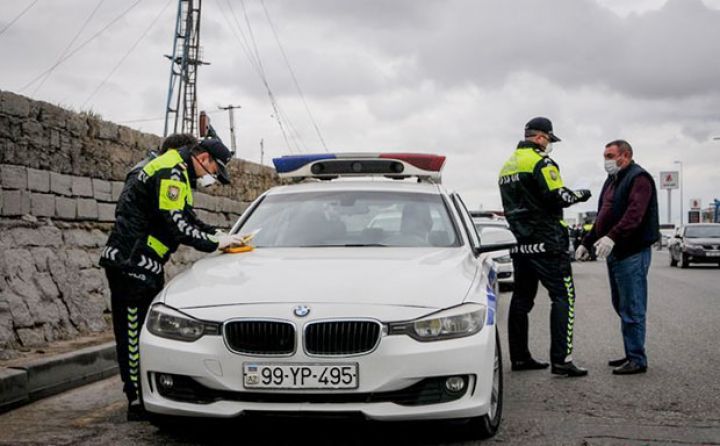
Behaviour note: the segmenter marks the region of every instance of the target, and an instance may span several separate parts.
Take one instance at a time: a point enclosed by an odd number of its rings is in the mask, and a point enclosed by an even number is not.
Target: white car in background
[[[210,255],[170,281],[151,306],[140,338],[142,393],[145,408],[159,425],[178,417],[236,417],[247,413],[308,413],[360,414],[372,420],[462,420],[449,426],[477,439],[494,435],[501,421],[503,384],[501,354],[496,325],[496,273],[489,252],[509,246],[482,246],[461,198],[439,185],[443,156],[403,154],[377,155],[323,155],[282,157],[274,160],[281,177],[310,178],[309,182],[272,188],[255,201],[234,226],[233,233],[256,233],[251,251]],[[345,177],[370,176],[368,181]],[[419,181],[396,180],[415,176]]]
[[[493,244],[512,244],[516,243],[516,239],[510,230],[506,220],[498,217],[473,217],[473,223],[482,243]],[[514,285],[514,270],[509,250],[499,250],[490,254],[497,265],[498,282],[501,290],[510,290]]]

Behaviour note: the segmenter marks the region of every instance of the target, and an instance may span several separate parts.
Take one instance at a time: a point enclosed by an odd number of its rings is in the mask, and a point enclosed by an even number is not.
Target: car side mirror
[[[501,244],[492,244],[484,245],[477,247],[473,249],[474,253],[476,256],[482,253],[493,252],[503,250],[510,250],[518,245],[515,243],[503,243]]]

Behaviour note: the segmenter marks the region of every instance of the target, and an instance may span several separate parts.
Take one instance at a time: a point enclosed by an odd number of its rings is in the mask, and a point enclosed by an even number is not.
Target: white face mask
[[[546,155],[550,155],[550,154],[553,150],[553,144],[549,142],[548,143],[545,148],[544,152]]]
[[[617,163],[617,161],[613,159],[614,160],[605,160],[604,163],[604,167],[606,171],[609,175],[614,175],[618,173],[620,169],[620,168]]]
[[[198,179],[198,184],[203,187],[208,187],[212,185],[217,181],[215,177],[214,176],[209,174],[204,175]]]

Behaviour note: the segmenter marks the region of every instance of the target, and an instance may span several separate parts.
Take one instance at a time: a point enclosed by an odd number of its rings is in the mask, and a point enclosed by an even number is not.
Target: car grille
[[[295,351],[295,327],[291,323],[276,321],[232,321],[225,324],[224,334],[228,347],[235,352],[260,355],[279,355],[290,354]]]
[[[332,321],[312,323],[306,326],[304,337],[305,349],[307,353],[317,355],[345,355],[365,353],[374,349],[377,344],[381,330],[380,323],[373,321]]]

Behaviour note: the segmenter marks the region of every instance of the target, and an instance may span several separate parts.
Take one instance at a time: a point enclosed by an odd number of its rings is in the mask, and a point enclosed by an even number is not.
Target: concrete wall
[[[38,347],[59,339],[70,339],[84,334],[106,330],[110,322],[108,286],[98,260],[114,218],[115,203],[120,193],[127,170],[143,158],[148,150],[159,146],[161,137],[143,133],[89,116],[68,111],[50,104],[36,101],[8,92],[0,91],[0,359],[12,357],[18,349]],[[237,159],[229,165],[233,181],[231,186],[214,186],[204,193],[195,193],[195,206],[200,217],[206,222],[228,228],[254,198],[278,182],[274,169]],[[169,278],[203,255],[183,246],[173,257],[166,270]]]

